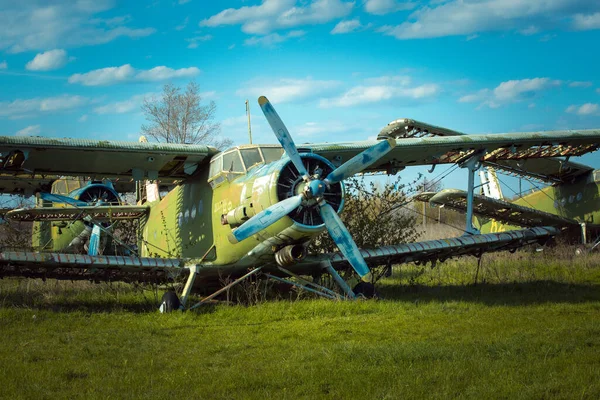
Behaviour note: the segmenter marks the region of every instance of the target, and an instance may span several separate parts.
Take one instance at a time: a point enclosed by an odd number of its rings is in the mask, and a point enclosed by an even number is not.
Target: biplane
[[[416,126],[409,120],[397,120],[388,125],[376,140],[296,145],[280,117],[266,97],[259,97],[259,105],[279,141],[278,145],[242,145],[220,152],[208,146],[31,137],[0,137],[0,188],[3,193],[40,191],[39,207],[7,211],[4,218],[54,225],[50,241],[67,231],[61,224],[71,221],[81,222],[92,231],[87,237],[87,254],[65,252],[65,241],[47,247],[50,251],[13,251],[4,248],[0,253],[0,277],[11,276],[85,280],[167,282],[179,276],[186,281],[180,299],[171,295],[163,303],[167,308],[185,307],[191,289],[211,287],[225,275],[234,280],[227,287],[254,275],[298,285],[325,297],[334,298],[373,293],[371,269],[377,266],[417,261],[436,261],[458,256],[510,249],[547,240],[561,231],[553,226],[538,226],[527,229],[487,234],[470,233],[461,237],[415,243],[403,243],[371,249],[359,249],[338,215],[343,211],[345,194],[344,180],[356,174],[376,172],[394,174],[406,167],[416,165],[459,164],[469,171],[469,207],[472,213],[473,174],[479,164],[561,156],[577,156],[599,149],[600,130],[416,137],[425,125]],[[103,254],[100,244],[102,235],[110,235],[113,222],[132,218],[138,220],[138,246],[127,254]],[[125,205],[115,196],[116,188],[135,184],[138,188],[146,181],[149,195],[145,204]],[[307,254],[306,244],[324,230],[329,232],[340,252]],[[52,183],[62,176],[87,178],[94,183],[80,187],[68,194],[52,193]],[[339,286],[338,292],[322,286],[309,277],[329,274]],[[359,282],[353,289],[338,271],[353,270]],[[156,187],[156,182],[172,189],[165,194]],[[114,188],[104,191],[109,186],[100,179],[109,179]],[[207,300],[221,292],[222,288],[202,300]],[[89,196],[84,195],[89,188],[96,188]]]
[[[600,234],[600,170],[596,170],[586,165],[570,161],[568,154],[560,154],[565,157],[535,158],[515,160],[500,160],[482,163],[479,173],[481,181],[481,194],[473,194],[473,219],[472,231],[480,233],[500,232],[537,226],[552,226],[562,231],[562,237],[573,243],[590,244],[593,249],[597,245]],[[465,213],[468,209],[468,191],[456,189],[445,189],[438,192],[425,192],[414,196],[414,200],[427,202],[434,207],[442,206]],[[535,188],[527,193],[516,192],[513,199],[505,198],[495,170],[524,179]],[[456,136],[465,134],[411,121],[428,135]]]

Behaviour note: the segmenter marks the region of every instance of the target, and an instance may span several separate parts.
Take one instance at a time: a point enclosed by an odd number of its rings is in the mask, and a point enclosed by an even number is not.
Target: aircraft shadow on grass
[[[492,306],[522,306],[555,303],[581,304],[591,302],[600,302],[600,284],[578,284],[566,283],[549,280],[537,280],[537,281],[514,283],[485,283],[452,285],[392,284],[382,285],[379,291],[380,300],[419,304],[455,302],[477,303]],[[83,300],[79,297],[63,297],[51,301],[44,300],[44,294],[25,294],[18,292],[12,292],[4,295],[0,301],[1,308],[23,308],[56,312],[79,312],[98,313],[115,312],[146,313],[155,312],[155,299],[150,297],[136,301],[125,302],[112,298]],[[208,314],[216,311],[216,304],[206,304],[191,312],[198,314]]]
[[[600,301],[600,285],[596,284],[565,283],[549,280],[536,280],[538,281],[507,283],[487,283],[431,286],[418,284],[400,285],[383,285],[379,290],[382,299],[402,302],[425,303],[453,302],[458,301],[472,303],[478,303],[493,306],[499,305],[516,306],[532,305],[548,303],[567,303],[574,304]]]

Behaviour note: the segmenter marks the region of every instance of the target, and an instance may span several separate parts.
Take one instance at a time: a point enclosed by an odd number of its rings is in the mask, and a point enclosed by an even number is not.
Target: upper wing
[[[513,160],[498,160],[494,162],[486,162],[486,164],[510,173],[550,182],[567,182],[594,169],[590,167],[563,159],[553,158],[538,158],[517,161]],[[376,139],[381,140],[391,138],[401,139],[446,136],[462,136],[467,134],[464,133],[410,119],[400,119],[393,121],[383,128]]]
[[[398,140],[395,148],[368,168],[365,172],[384,171],[394,171],[407,166],[418,165],[457,163],[465,161],[474,155],[482,162],[496,162],[502,160],[521,160],[529,158],[544,158],[562,156],[579,156],[598,149],[600,145],[600,130],[583,130],[581,131],[558,131],[538,133],[517,133],[411,138]],[[376,141],[312,144],[301,145],[300,150],[311,151],[320,155],[339,165],[364,150],[377,143]]]
[[[208,163],[211,156],[218,153],[217,149],[202,145],[190,145],[91,140],[87,139],[55,139],[39,137],[0,137],[0,191],[7,192],[30,189],[42,189],[59,176],[71,176],[102,177],[127,181],[145,179],[160,179],[163,183],[174,182],[188,176],[197,170],[199,166]]]

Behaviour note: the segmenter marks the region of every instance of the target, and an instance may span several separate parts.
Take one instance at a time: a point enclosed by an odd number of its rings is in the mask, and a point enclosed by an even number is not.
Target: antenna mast
[[[249,139],[249,143],[252,144],[251,122],[250,109],[248,100],[245,101],[246,108],[246,112],[248,119],[248,129]]]

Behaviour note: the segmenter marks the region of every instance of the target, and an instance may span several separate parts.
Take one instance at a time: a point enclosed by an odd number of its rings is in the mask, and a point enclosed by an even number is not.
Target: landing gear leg
[[[327,261],[323,263],[323,268],[333,277],[336,282],[344,292],[348,298],[353,299],[357,298],[355,294],[349,286],[339,274],[332,266],[330,262]]]

